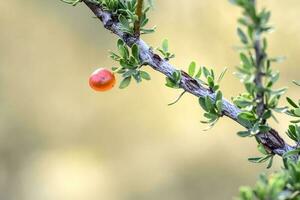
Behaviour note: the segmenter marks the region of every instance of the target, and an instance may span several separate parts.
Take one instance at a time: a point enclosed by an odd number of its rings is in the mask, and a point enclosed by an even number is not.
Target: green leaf
[[[237,132],[237,135],[241,137],[247,137],[251,135],[252,134],[248,131],[241,131]]]
[[[135,70],[129,70],[122,74],[122,75],[124,78],[129,77],[135,74],[136,74],[137,71]]]
[[[151,80],[151,79],[150,75],[146,72],[144,71],[140,71],[140,75],[143,79],[147,80]]]
[[[218,114],[221,115],[222,114],[223,104],[221,100],[217,100],[219,101],[216,101],[216,107],[218,111]]]
[[[252,67],[250,60],[249,60],[245,54],[241,53],[240,54],[240,58],[242,61],[245,67],[249,68]]]
[[[195,78],[199,79],[201,76],[202,72],[202,68],[200,67],[195,77]]]
[[[212,88],[212,89],[214,92],[218,90],[220,86],[218,85],[214,85]]]
[[[119,47],[120,46],[124,46],[125,43],[124,42],[122,39],[118,39],[117,44],[118,49]]]
[[[205,98],[205,104],[206,108],[210,111],[212,111],[214,107],[212,100],[207,96]]]
[[[264,133],[265,133],[269,132],[271,128],[269,126],[265,125],[259,125],[259,132]]]
[[[274,155],[270,154],[269,154],[264,157],[260,157],[248,158],[248,162],[249,161],[253,163],[260,163],[265,162]]]
[[[294,111],[294,113],[295,115],[300,116],[300,108],[296,108]]]
[[[284,94],[286,92],[287,88],[282,88],[280,89],[271,91],[272,94],[275,95],[280,96]]]
[[[205,98],[201,97],[199,97],[198,101],[199,99],[199,104],[202,108],[204,110],[207,112],[209,111],[206,106],[205,102]]]
[[[137,45],[135,44],[134,44],[131,49],[132,50],[132,54],[135,59],[139,61],[139,49]]]
[[[209,70],[205,67],[202,67],[202,71],[203,71],[205,77],[207,78],[210,74]]]
[[[243,112],[241,113],[237,116],[237,119],[239,123],[247,128],[251,128],[252,127],[255,120],[255,116],[252,115],[254,114],[248,113]]]
[[[221,91],[218,91],[216,95],[216,101],[220,101],[218,100],[222,101],[222,96],[223,96]]]
[[[78,4],[78,3],[82,1],[80,0],[61,0],[62,2],[73,5],[74,6]]]
[[[268,166],[267,164],[267,169],[271,168],[273,164],[273,160],[274,156],[272,156],[269,161]]]
[[[266,110],[262,116],[263,119],[267,119],[271,117],[272,114],[270,110],[267,110],[267,112]]]
[[[209,75],[207,78],[207,81],[210,88],[213,88],[214,86],[214,82],[213,77]]]
[[[134,74],[133,75],[133,76],[137,83],[140,83],[142,80],[142,76],[141,78],[140,73],[136,73]]]
[[[256,118],[254,114],[249,112],[243,112],[239,114],[238,117],[243,119],[252,121],[256,120]]]
[[[121,59],[119,62],[122,67],[130,69],[133,69],[135,66],[132,65],[126,62],[128,61],[125,59]]]
[[[166,39],[164,39],[162,43],[162,49],[164,52],[168,52],[168,48],[169,50],[168,45],[168,40]]]
[[[288,97],[286,97],[286,99],[290,105],[294,107],[294,108],[298,108],[298,106],[293,100]]]
[[[219,116],[215,114],[211,113],[204,113],[204,118],[205,116],[208,120],[209,118],[209,122],[215,121]]]
[[[192,78],[194,76],[196,67],[196,63],[194,61],[190,63],[188,71],[188,73]]]
[[[127,59],[129,55],[127,47],[123,45],[119,45],[121,46],[118,46],[119,50],[119,52],[122,58],[123,57],[125,59]]]
[[[300,152],[300,148],[297,149],[289,151],[282,156],[285,158],[295,155],[298,155]]]
[[[171,78],[169,78],[174,84],[176,87],[178,84],[178,75],[177,71],[174,71]]]
[[[131,76],[129,77],[127,77],[122,80],[119,87],[120,89],[124,89],[124,88],[128,87],[131,81]]]
[[[298,86],[300,86],[300,81],[293,80],[293,83]]]
[[[265,157],[250,157],[252,158],[248,158],[248,162],[249,161],[253,163],[258,163]]]
[[[227,72],[227,68],[225,68],[220,75],[217,82],[220,83],[220,82],[223,78],[226,72]]]
[[[243,44],[247,44],[248,42],[248,40],[246,34],[239,28],[237,28],[237,32],[240,39]]]
[[[258,147],[259,152],[265,155],[268,155],[268,152],[267,152],[262,144],[258,144],[257,149]]]
[[[168,77],[166,77],[166,84],[164,84],[168,87],[172,88],[176,87],[176,83],[172,82],[174,81]]]
[[[128,29],[130,25],[128,20],[127,20],[125,16],[121,15],[120,14],[118,18],[120,22],[124,27],[124,28]]]

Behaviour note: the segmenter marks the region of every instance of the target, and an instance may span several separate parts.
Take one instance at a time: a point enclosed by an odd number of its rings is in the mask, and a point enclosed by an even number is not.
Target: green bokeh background
[[[92,18],[92,13],[83,5],[74,8],[55,0],[10,0],[1,2],[0,11],[0,198],[4,200],[161,200],[231,199],[237,194],[239,185],[253,185],[260,171],[267,171],[264,165],[255,165],[248,162],[247,157],[258,155],[254,139],[241,139],[234,134],[242,128],[228,119],[222,119],[213,130],[204,132],[205,125],[201,124],[202,112],[195,97],[187,95],[177,104],[171,107],[167,106],[180,92],[164,87],[164,77],[149,68],[145,69],[152,75],[152,81],[138,85],[133,84],[126,90],[115,89],[105,93],[96,93],[88,87],[89,74],[98,67],[109,67],[116,64],[108,58],[108,50],[114,50],[116,37],[103,29],[97,19]],[[171,50],[177,54],[171,63],[185,70],[192,59],[200,64],[213,68],[220,73],[224,67],[228,67],[228,72],[223,81],[222,88],[227,99],[242,92],[242,86],[232,74],[240,59],[233,47],[239,44],[236,34],[236,20],[240,13],[239,9],[231,5],[225,0],[156,0],[156,5],[151,18],[151,25],[157,24],[157,33],[143,37],[147,42],[156,48],[164,38],[169,38]],[[265,6],[272,10],[272,21],[277,30],[269,36],[270,56],[284,55],[288,59],[283,63],[274,65],[274,68],[281,71],[281,78],[276,87],[289,86],[288,95],[296,98],[300,90],[291,84],[291,80],[300,78],[299,70],[300,58],[299,54],[300,32],[299,14],[300,0],[260,0],[260,7]],[[289,118],[279,115],[280,123],[272,125],[284,135]],[[281,164],[278,158],[270,172],[279,169]]]

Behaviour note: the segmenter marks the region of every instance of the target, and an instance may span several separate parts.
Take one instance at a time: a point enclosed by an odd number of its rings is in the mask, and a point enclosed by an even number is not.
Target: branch
[[[113,16],[110,12],[103,10],[101,6],[92,3],[88,0],[82,0],[90,9],[102,22],[105,28],[109,30],[115,34],[119,37],[130,47],[135,43],[139,48],[140,54],[140,58],[143,63],[146,63],[155,70],[162,73],[166,76],[171,78],[174,71],[176,71],[176,68],[156,54],[153,51],[143,40],[138,37],[135,37],[121,31],[119,22],[117,21],[117,17]],[[272,129],[267,133],[260,133],[256,135],[257,140],[261,143],[273,153],[281,156],[285,153],[295,148],[288,144],[281,138],[276,130]],[[180,87],[186,91],[198,97],[204,97],[208,96],[211,100],[215,101],[216,96],[217,95],[204,86],[198,83],[198,81],[189,76],[186,72],[182,71],[182,78],[180,83]],[[223,97],[223,115],[226,116],[239,123],[237,118],[239,113],[242,111]]]
[[[254,81],[256,85],[259,89],[256,96],[257,105],[256,112],[259,117],[261,117],[263,114],[265,110],[264,94],[263,87],[263,74],[262,70],[264,58],[265,58],[265,54],[261,46],[261,35],[258,29],[258,31],[255,35],[254,43],[255,59],[255,64],[254,62],[256,69],[255,79]],[[252,2],[255,8],[256,2],[255,0],[254,0],[252,0]],[[266,120],[264,120],[263,123],[266,123]]]
[[[140,35],[141,19],[142,15],[143,1],[144,0],[138,0],[137,4],[136,13],[136,14],[138,18],[135,22],[134,25],[134,33],[136,37],[139,37]]]

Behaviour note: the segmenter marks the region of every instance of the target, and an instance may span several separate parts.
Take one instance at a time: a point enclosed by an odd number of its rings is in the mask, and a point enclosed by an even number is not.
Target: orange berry
[[[92,73],[89,79],[89,84],[91,88],[97,91],[105,91],[109,90],[115,86],[116,80],[114,74],[110,71],[104,68],[99,68]]]

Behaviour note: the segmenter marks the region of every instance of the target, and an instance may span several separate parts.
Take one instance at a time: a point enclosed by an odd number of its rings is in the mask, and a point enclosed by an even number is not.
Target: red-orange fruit
[[[91,88],[97,91],[105,91],[109,90],[115,86],[116,80],[114,74],[110,71],[104,68],[99,68],[92,73],[89,79],[89,84]]]

